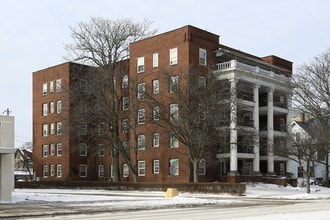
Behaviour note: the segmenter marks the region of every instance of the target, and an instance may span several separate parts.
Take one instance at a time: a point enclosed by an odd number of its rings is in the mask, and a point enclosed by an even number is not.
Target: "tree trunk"
[[[305,172],[306,182],[306,191],[309,195],[310,193],[310,173],[311,175],[310,168],[310,163],[311,162],[307,161],[306,174]]]
[[[198,160],[194,160],[192,161],[193,167],[193,182],[196,183],[199,181],[198,168]]]
[[[113,182],[119,182],[120,180],[119,162],[119,154],[117,150],[113,148],[111,148],[112,164],[112,170]]]
[[[324,182],[325,180],[325,186],[329,187],[329,151],[327,151],[325,161],[326,159],[325,164],[326,162],[325,166],[326,170],[325,173],[325,177]]]

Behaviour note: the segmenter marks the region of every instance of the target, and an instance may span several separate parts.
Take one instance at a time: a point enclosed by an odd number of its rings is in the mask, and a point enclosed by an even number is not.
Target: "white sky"
[[[0,115],[7,107],[12,111],[11,115],[15,116],[16,126],[15,134],[16,146],[28,141],[32,141],[32,72],[64,62],[63,57],[65,53],[63,45],[71,41],[69,25],[74,26],[80,21],[88,21],[91,16],[99,16],[110,19],[132,17],[141,21],[146,17],[154,22],[152,28],[161,33],[190,24],[219,35],[221,43],[252,54],[258,56],[276,55],[294,62],[295,67],[309,61],[330,46],[330,15],[329,11],[330,1],[326,0],[279,0],[275,1],[257,0],[206,0],[202,1],[190,0],[169,0],[165,1],[151,0],[97,0],[93,1],[83,0],[52,0],[0,0],[0,50],[1,54],[0,105]]]

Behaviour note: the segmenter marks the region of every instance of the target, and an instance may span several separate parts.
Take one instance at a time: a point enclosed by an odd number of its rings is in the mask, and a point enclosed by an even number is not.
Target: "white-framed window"
[[[43,146],[42,144],[42,148],[43,154],[42,152],[43,157],[47,157],[48,155],[48,145],[44,144]]]
[[[142,99],[145,98],[145,83],[139,83],[138,85],[138,89],[137,93],[138,91],[138,97],[137,95],[138,99]]]
[[[179,76],[171,76],[169,80],[169,89],[170,93],[178,93],[179,91]]]
[[[145,109],[138,109],[138,124],[141,124],[139,125],[144,124],[145,124],[146,120],[145,115]]]
[[[99,165],[98,168],[98,176],[100,177],[104,177],[104,165]]]
[[[85,143],[80,143],[79,146],[79,155],[82,156],[87,156],[87,144]]]
[[[47,95],[48,86],[47,83],[43,83],[42,91],[42,95],[45,96]]]
[[[80,122],[79,134],[82,135],[86,135],[87,133],[87,122]]]
[[[178,104],[170,104],[170,120],[177,121],[179,118],[179,111]]]
[[[50,134],[55,134],[55,123],[50,123]]]
[[[62,100],[58,100],[56,103],[57,107],[56,105],[56,110],[57,114],[60,114],[62,111]]]
[[[206,66],[207,62],[207,53],[205,49],[199,48],[199,64],[202,65]]]
[[[50,144],[50,155],[55,155],[55,145],[54,144]]]
[[[159,106],[154,106],[153,109],[153,119],[154,121],[158,121],[160,118]]]
[[[145,161],[138,161],[138,176],[145,176],[146,172],[145,171],[146,166],[145,168]]]
[[[55,105],[54,101],[51,101],[50,104],[50,113],[54,113],[55,111]]]
[[[57,147],[56,145],[57,151],[57,156],[61,156],[62,154],[62,143],[57,143]]]
[[[159,67],[158,66],[158,53],[153,53],[153,68]]]
[[[178,64],[178,53],[177,48],[172,48],[174,49],[170,49],[170,65],[174,65]]]
[[[202,93],[206,92],[205,91],[206,85],[206,81],[205,77],[201,76],[198,76],[198,91]]]
[[[105,154],[105,148],[104,144],[99,144],[98,147],[98,156],[103,157]]]
[[[160,143],[160,137],[159,133],[153,133],[153,147],[159,147]]]
[[[177,133],[175,132],[170,132],[170,148],[178,148],[179,146],[179,142],[177,137]]]
[[[159,160],[153,160],[153,173],[155,174],[159,174],[160,169],[160,165]]]
[[[124,132],[128,132],[129,130],[129,120],[127,119],[122,119],[122,131]]]
[[[47,116],[48,114],[48,103],[43,103],[42,106],[42,114],[43,116]]]
[[[130,149],[129,148],[129,142],[128,141],[124,141],[123,143],[122,141],[122,146],[125,150],[125,151],[129,153]]]
[[[55,174],[55,165],[51,164],[53,165],[50,165],[50,176],[54,176]]]
[[[56,92],[61,92],[61,79],[57,79],[56,82]]]
[[[80,100],[79,107],[79,116],[81,116],[81,118],[86,118],[87,114],[87,104],[85,102],[81,101]]]
[[[129,166],[127,164],[123,164],[123,177],[128,177],[129,175]]]
[[[137,73],[143,73],[145,68],[144,67],[144,57],[140,57],[138,58],[137,59]]]
[[[83,79],[79,79],[79,87],[81,92],[87,92],[87,80]]]
[[[79,176],[82,177],[87,177],[87,165],[84,164],[80,164],[79,167]]]
[[[139,150],[145,150],[145,146],[146,144],[145,139],[145,135],[143,134],[141,134],[137,136],[138,151]]]
[[[48,135],[48,124],[43,124],[42,127],[42,135],[43,137],[47,137]]]
[[[56,123],[57,129],[57,135],[61,135],[62,133],[62,122],[58,122]]]
[[[99,123],[98,126],[98,135],[101,136],[105,135],[105,123]]]
[[[57,177],[62,177],[62,165],[57,165]]]
[[[198,107],[199,117],[201,120],[205,120],[206,118],[206,109],[205,104],[199,104]]]
[[[54,81],[50,81],[49,84],[49,92],[52,93],[54,92]]]
[[[124,75],[122,79],[122,88],[128,88],[128,75]]]
[[[198,163],[198,174],[201,175],[206,175],[206,161],[205,159],[201,159]]]
[[[154,81],[153,79],[153,94],[159,94],[160,87],[159,84],[159,79],[155,79]]]
[[[48,165],[43,165],[42,167],[43,173],[43,177],[48,177]]]
[[[128,110],[129,108],[129,97],[123,97],[123,110]]]
[[[179,174],[179,159],[170,159],[170,174],[174,176],[178,176]]]

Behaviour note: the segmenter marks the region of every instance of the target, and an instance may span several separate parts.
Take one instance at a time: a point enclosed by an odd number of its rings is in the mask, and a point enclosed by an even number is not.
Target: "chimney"
[[[305,113],[300,113],[300,120],[301,122],[305,122]]]

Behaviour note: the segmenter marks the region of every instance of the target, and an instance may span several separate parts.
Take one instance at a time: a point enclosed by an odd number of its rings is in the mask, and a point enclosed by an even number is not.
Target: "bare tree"
[[[89,22],[81,22],[75,27],[70,27],[73,43],[68,44],[64,47],[68,52],[66,59],[75,61],[97,67],[98,84],[93,87],[97,104],[101,119],[105,123],[104,128],[105,132],[103,137],[109,141],[113,168],[113,181],[117,182],[120,181],[119,166],[119,150],[123,147],[119,137],[119,125],[120,99],[116,90],[116,80],[117,75],[122,76],[122,69],[128,71],[128,68],[122,67],[129,62],[121,62],[129,57],[129,44],[147,37],[153,35],[156,31],[149,31],[152,22],[145,20],[141,22],[137,22],[130,18],[117,20],[113,21],[98,17],[92,17]]]

